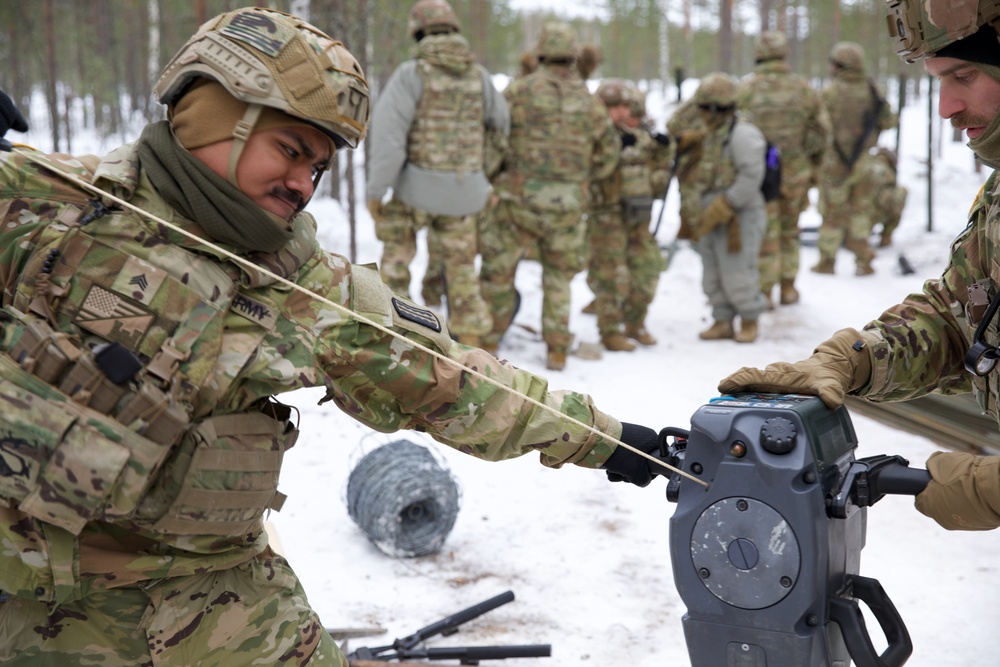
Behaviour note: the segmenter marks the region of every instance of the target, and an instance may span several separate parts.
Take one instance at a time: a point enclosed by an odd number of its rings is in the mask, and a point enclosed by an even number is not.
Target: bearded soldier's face
[[[985,129],[1000,110],[1000,83],[967,61],[946,57],[934,57],[924,61],[926,71],[940,81],[939,105],[939,113],[942,118],[948,119],[955,128],[966,131],[970,140],[976,139]]]

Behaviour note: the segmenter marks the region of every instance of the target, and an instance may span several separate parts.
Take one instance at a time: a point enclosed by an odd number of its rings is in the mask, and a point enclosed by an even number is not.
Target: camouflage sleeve
[[[965,304],[968,300],[968,286],[989,278],[981,266],[982,225],[984,221],[980,220],[965,231],[953,245],[951,262],[940,279],[927,281],[920,293],[910,295],[901,303],[888,309],[876,320],[869,323],[864,330],[869,339],[872,362],[872,380],[859,394],[877,401],[903,400],[915,398],[936,391],[947,394],[971,391],[971,377],[964,367],[963,359],[971,343],[967,332]]]
[[[898,117],[892,110],[888,102],[885,98],[884,91],[878,88],[878,92],[884,101],[881,107],[877,125],[879,130],[883,131],[894,128],[898,126]]]
[[[610,175],[614,170],[620,158],[621,140],[619,133],[610,119],[602,102],[595,95],[593,99],[592,114],[595,128],[594,143],[594,148],[591,160],[591,167],[590,176],[592,180],[602,179]]]
[[[422,94],[422,82],[417,72],[415,62],[411,60],[403,63],[395,70],[379,95],[373,111],[368,136],[370,155],[367,173],[367,199],[381,199],[394,184],[407,159],[407,143],[410,129],[416,114],[417,105]]]
[[[810,102],[811,112],[804,129],[803,150],[815,167],[820,163],[832,137],[832,126],[828,111],[820,95],[805,83],[805,91],[806,97]]]
[[[378,317],[391,324],[394,330],[407,336],[403,340],[355,319],[329,328],[319,342],[318,358],[327,380],[327,397],[352,417],[383,433],[407,428],[425,431],[439,441],[472,456],[495,461],[539,451],[542,464],[556,468],[566,463],[598,468],[612,452],[615,445],[566,418],[570,417],[617,438],[622,428],[619,422],[597,410],[589,396],[569,391],[550,391],[546,379],[516,368],[482,350],[454,343],[445,335],[415,321],[424,316],[419,308],[384,289],[381,298],[370,279],[363,276],[365,268],[354,266],[347,284],[357,311],[384,311]],[[413,346],[412,341],[439,351],[444,358],[435,357]],[[453,361],[496,381],[497,385],[467,372]],[[552,409],[541,408],[529,398]]]

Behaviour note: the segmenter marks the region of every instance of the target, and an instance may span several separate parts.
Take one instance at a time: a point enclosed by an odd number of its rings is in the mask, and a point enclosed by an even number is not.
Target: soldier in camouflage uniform
[[[668,135],[651,133],[642,123],[646,120],[645,96],[634,83],[620,79],[606,79],[595,92],[608,109],[608,114],[621,136],[622,148],[618,165],[610,177],[591,183],[591,205],[588,215],[588,244],[591,252],[587,281],[595,297],[594,309],[602,342],[607,349],[614,351],[630,351],[636,349],[630,338],[644,345],[653,345],[657,340],[645,329],[645,318],[663,267],[663,257],[649,229],[652,203],[665,192],[674,150]]]
[[[493,130],[505,138],[509,131],[509,115],[505,100],[493,86],[488,72],[476,63],[467,41],[459,32],[459,20],[446,0],[419,0],[410,11],[409,34],[415,41],[414,58],[399,65],[382,91],[373,112],[367,191],[369,209],[375,221],[377,235],[384,245],[380,272],[390,288],[401,294],[409,294],[410,264],[415,256],[417,231],[427,227],[429,260],[422,291],[426,302],[439,302],[445,285],[448,299],[449,327],[461,342],[475,346],[492,327],[490,312],[481,294],[475,263],[478,248],[475,216],[484,206],[491,187],[483,168],[486,133]],[[391,187],[393,197],[385,204],[382,200]]]
[[[698,334],[702,340],[733,339],[741,343],[754,343],[758,334],[758,317],[766,308],[765,296],[760,292],[758,267],[760,248],[767,222],[761,186],[765,169],[766,140],[755,126],[739,117],[736,107],[738,89],[735,81],[726,73],[713,73],[703,79],[694,97],[707,132],[701,150],[702,154],[692,178],[698,209],[691,209],[698,223],[694,232],[703,264],[702,285],[712,307],[713,325]],[[734,329],[733,320],[738,315],[741,320],[739,332]]]
[[[787,39],[783,32],[770,31],[760,34],[755,43],[755,71],[741,83],[738,107],[764,134],[766,139],[779,148],[781,156],[781,191],[778,197],[767,203],[768,229],[761,247],[760,272],[760,286],[769,306],[773,308],[772,289],[780,282],[779,302],[784,305],[798,303],[799,295],[795,282],[799,267],[800,243],[798,222],[800,214],[807,207],[809,186],[822,161],[831,130],[829,117],[819,95],[804,78],[792,73],[786,60],[788,49]]]
[[[935,391],[946,394],[973,392],[983,411],[1000,421],[1000,372],[996,367],[995,349],[1000,343],[996,319],[984,326],[983,348],[974,347],[977,328],[982,325],[990,302],[1000,295],[1000,179],[994,170],[971,209],[969,224],[953,243],[951,261],[939,279],[926,281],[921,292],[911,295],[859,330],[845,328],[818,346],[811,357],[795,363],[779,362],[762,369],[744,368],[723,380],[718,387],[723,394],[738,391],[791,392],[817,395],[831,408],[841,405],[847,393],[878,402],[913,399]],[[958,4],[945,0],[922,0],[918,2],[892,2],[889,26],[898,53],[909,62],[923,60],[926,71],[940,80],[939,114],[969,135],[969,146],[978,158],[995,169],[1000,168],[1000,47],[996,28],[1000,7],[989,1]],[[950,530],[985,530],[1000,527],[1000,456],[979,457],[960,452],[935,452],[926,463],[932,480],[916,498],[916,508]],[[994,353],[993,357],[982,356],[983,349]]]
[[[897,156],[894,150],[879,146],[869,163],[870,177],[875,193],[873,218],[874,224],[880,226],[880,248],[892,245],[892,236],[899,224],[909,190],[897,184]]]
[[[583,216],[587,202],[589,182],[609,176],[618,161],[621,141],[601,101],[589,92],[574,65],[577,52],[577,36],[570,25],[552,21],[543,27],[536,47],[539,69],[511,83],[504,92],[510,108],[512,122],[509,149],[501,173],[492,181],[499,199],[482,225],[482,290],[492,310],[493,332],[484,338],[484,348],[495,350],[514,316],[516,293],[514,287],[516,268],[530,246],[536,247],[543,271],[543,298],[542,329],[547,348],[547,369],[562,370],[573,337],[569,329],[571,279],[585,266],[586,225]]]
[[[326,386],[326,400],[378,431],[417,428],[468,454],[492,461],[538,451],[545,466],[604,467],[611,480],[647,484],[653,473],[638,452],[656,449],[657,432],[605,416],[585,394],[548,391],[545,380],[512,367],[481,350],[456,343],[434,314],[389,291],[374,268],[354,265],[317,245],[315,219],[302,210],[339,147],[355,147],[367,131],[369,93],[362,71],[344,45],[292,16],[250,7],[208,21],[168,65],[156,87],[157,98],[168,105],[169,120],[147,125],[138,141],[103,157],[48,155],[25,148],[0,154],[0,518],[0,660],[13,667],[48,665],[298,665],[347,667],[347,662],[317,617],[288,563],[269,549],[261,517],[284,499],[277,488],[281,459],[298,434],[289,409],[271,396],[306,386]],[[620,434],[629,447],[609,441]]]
[[[877,84],[865,74],[863,47],[853,42],[842,42],[834,45],[830,55],[832,79],[824,89],[822,95],[832,126],[831,144],[824,159],[821,174],[819,207],[823,218],[817,243],[820,259],[811,271],[824,274],[834,274],[836,254],[842,244],[856,256],[856,275],[862,276],[874,273],[871,263],[875,253],[868,243],[873,223],[871,212],[874,192],[868,177],[869,149],[876,145],[880,132],[896,126],[897,120]]]

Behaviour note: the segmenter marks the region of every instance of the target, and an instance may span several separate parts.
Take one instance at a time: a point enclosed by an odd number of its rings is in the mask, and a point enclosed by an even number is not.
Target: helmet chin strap
[[[234,127],[232,135],[234,142],[229,157],[227,168],[227,180],[234,186],[239,187],[236,174],[238,162],[249,138],[264,108],[262,105],[250,103],[247,107],[242,118],[238,121]]]

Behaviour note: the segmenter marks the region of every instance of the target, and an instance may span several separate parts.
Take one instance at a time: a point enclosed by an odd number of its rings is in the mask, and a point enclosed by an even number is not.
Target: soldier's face
[[[620,125],[627,119],[630,114],[629,106],[624,104],[617,104],[619,105],[609,106],[608,109],[609,116],[612,122],[616,125]]]
[[[239,189],[261,208],[287,220],[297,214],[313,194],[315,174],[330,164],[330,141],[320,130],[302,124],[289,127],[281,127],[254,132],[248,140],[237,165],[236,176]],[[191,150],[192,154],[199,158],[211,169],[225,179],[233,140],[228,140]]]
[[[975,67],[970,62],[948,57],[936,57],[925,60],[925,70],[940,81],[939,104],[939,115],[943,118],[948,119],[955,128],[966,131],[969,140],[979,137],[1000,110],[1000,83]]]

